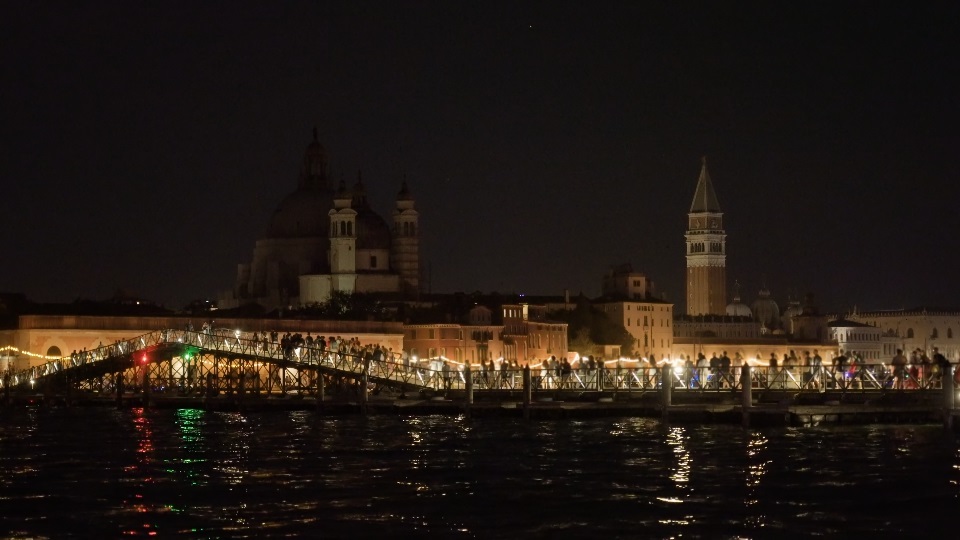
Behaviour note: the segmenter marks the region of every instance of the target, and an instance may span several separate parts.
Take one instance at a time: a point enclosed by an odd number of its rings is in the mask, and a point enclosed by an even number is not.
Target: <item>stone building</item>
[[[706,158],[703,158],[701,170],[693,200],[688,215],[688,228],[685,236],[686,242],[686,315],[724,315],[727,306],[726,295],[726,236],[723,226],[723,217],[713,185],[706,167]]]
[[[634,340],[634,355],[659,361],[671,357],[674,336],[673,319],[673,304],[650,298],[642,300],[597,300],[593,305],[602,311],[615,323],[620,324],[630,333]]]
[[[534,364],[553,355],[559,359],[568,356],[567,324],[548,321],[545,316],[546,310],[544,305],[518,304],[502,304],[497,318],[488,306],[478,305],[470,310],[465,324],[409,324],[404,326],[404,346],[408,353],[421,359],[432,359],[441,358],[477,366],[480,361],[515,361],[522,365]]]
[[[281,201],[271,218],[264,237],[256,241],[251,262],[239,264],[234,290],[219,300],[222,309],[255,302],[269,309],[295,307],[325,301],[334,291],[378,293],[415,297],[419,287],[419,215],[405,180],[397,196],[391,224],[371,209],[361,175],[350,190],[342,179],[336,189],[327,174],[327,157],[314,129],[314,140],[307,146],[296,189]]]
[[[880,328],[863,323],[844,319],[837,319],[827,323],[832,340],[837,342],[838,349],[847,355],[855,354],[867,362],[879,362],[889,360],[883,356],[883,343],[882,332]]]
[[[952,361],[960,360],[960,310],[951,309],[918,307],[911,309],[866,311],[859,312],[855,310],[844,318],[879,328],[885,338],[881,351],[881,360],[888,361],[896,354],[896,348],[901,349],[907,353],[919,349],[932,357],[933,348],[937,347],[942,354]]]

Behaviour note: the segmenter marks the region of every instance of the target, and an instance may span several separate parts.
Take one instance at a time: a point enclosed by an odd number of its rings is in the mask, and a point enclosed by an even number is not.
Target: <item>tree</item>
[[[583,354],[591,354],[596,347],[596,343],[591,340],[589,334],[589,329],[585,327],[578,329],[575,336],[571,338],[568,335],[569,343],[569,350]]]
[[[390,314],[382,302],[372,295],[361,293],[349,293],[335,290],[327,301],[303,307],[291,314],[295,317],[309,317],[321,319],[344,320],[388,320]]]
[[[628,356],[633,353],[634,338],[622,325],[613,321],[604,313],[593,306],[586,297],[581,294],[577,299],[577,304],[574,310],[570,311],[564,310],[552,312],[549,318],[566,322],[568,326],[568,340],[570,349],[579,352],[592,352],[595,346],[599,344],[620,345],[622,354]]]

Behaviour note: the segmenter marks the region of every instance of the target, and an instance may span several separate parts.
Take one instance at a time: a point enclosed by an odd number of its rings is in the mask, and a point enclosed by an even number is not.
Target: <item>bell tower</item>
[[[391,266],[400,275],[401,285],[404,292],[415,296],[419,291],[419,247],[418,224],[419,214],[414,208],[415,202],[404,177],[401,189],[397,196],[396,205],[393,215],[393,225],[391,253]]]
[[[726,248],[725,243],[726,235],[723,227],[722,214],[707,168],[705,156],[688,216],[688,227],[685,235],[686,243],[686,299],[687,315],[724,315],[726,307],[726,271],[725,266]]]

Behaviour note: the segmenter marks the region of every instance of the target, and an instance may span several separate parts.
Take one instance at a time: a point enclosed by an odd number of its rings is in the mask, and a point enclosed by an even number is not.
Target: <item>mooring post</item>
[[[742,412],[742,425],[745,427],[749,427],[750,423],[750,410],[752,406],[752,384],[751,367],[745,363],[741,368],[741,396],[742,400],[741,404]]]
[[[953,430],[953,418],[956,405],[956,395],[954,381],[954,366],[946,362],[942,369],[943,373],[941,375],[942,379],[944,425],[949,430]]]
[[[116,404],[117,408],[122,408],[123,402],[123,372],[119,372],[115,374]]]
[[[245,396],[246,375],[242,370],[238,376],[237,400],[238,404],[242,407]]]
[[[662,416],[665,421],[668,417],[669,409],[672,404],[672,390],[673,388],[671,376],[671,371],[672,367],[668,364],[661,367],[660,371],[661,399],[661,408]]]
[[[52,381],[48,379],[42,382],[43,388],[43,405],[48,406],[53,405],[54,399],[54,394]]]
[[[523,413],[524,419],[529,419],[530,415],[530,407],[532,395],[531,373],[529,365],[526,365],[523,369],[522,375],[523,393]]]
[[[144,364],[143,369],[144,367],[142,382],[142,405],[149,408],[151,399],[150,364]]]
[[[472,374],[470,365],[468,364],[464,366],[465,387],[466,391],[465,406],[466,413],[469,417],[471,407],[472,407],[474,398],[473,394],[474,388]]]
[[[362,373],[360,384],[360,404],[361,414],[366,415],[368,411],[368,373],[365,369]]]
[[[325,384],[324,375],[318,371],[317,378],[316,408],[318,412],[322,412],[323,408],[323,404],[325,397]]]

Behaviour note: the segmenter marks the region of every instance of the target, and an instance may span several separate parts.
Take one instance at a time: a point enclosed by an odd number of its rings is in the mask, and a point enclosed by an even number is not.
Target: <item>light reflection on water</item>
[[[153,534],[203,538],[317,536],[331,538],[428,536],[465,538],[570,537],[694,537],[759,538],[771,535],[853,535],[877,531],[914,536],[939,530],[934,516],[954,512],[960,500],[960,445],[937,426],[826,427],[753,430],[721,425],[663,425],[651,419],[610,419],[525,422],[518,419],[467,419],[463,417],[323,417],[310,412],[247,414],[192,410],[8,409],[0,419],[0,537],[145,536]]]

